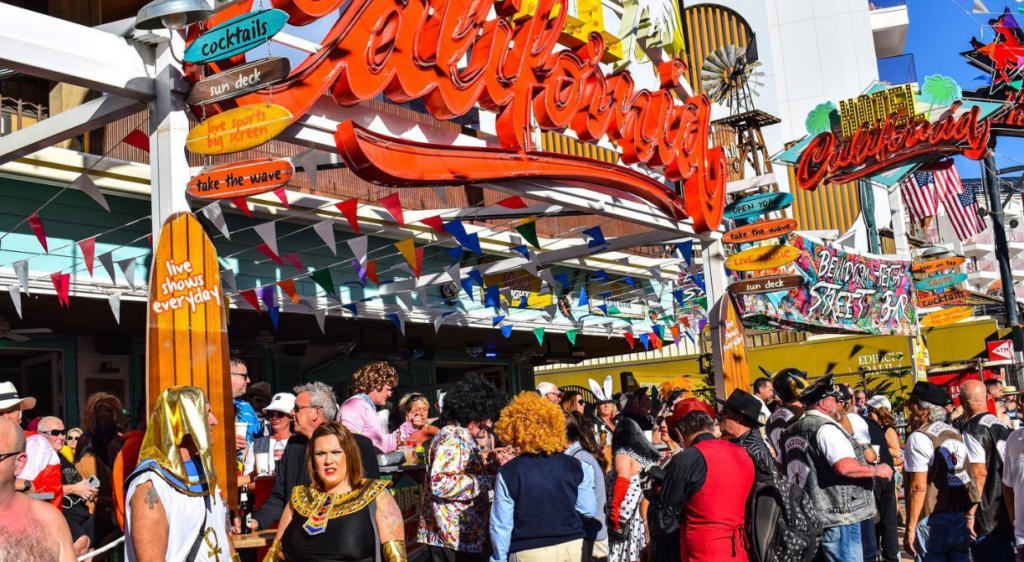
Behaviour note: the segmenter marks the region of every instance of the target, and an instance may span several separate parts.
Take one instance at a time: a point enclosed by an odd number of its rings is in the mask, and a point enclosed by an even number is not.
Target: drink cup
[[[873,449],[876,456],[876,458],[878,458],[880,454],[880,445],[872,445],[872,449]]]
[[[236,434],[242,436],[246,436],[248,426],[248,422],[235,422]]]
[[[269,474],[270,462],[270,453],[257,453],[255,456],[257,476],[263,476]]]

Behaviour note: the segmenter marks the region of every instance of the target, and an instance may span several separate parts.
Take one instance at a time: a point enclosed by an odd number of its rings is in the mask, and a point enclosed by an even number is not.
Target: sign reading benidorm
[[[307,25],[326,15],[339,18],[323,39],[321,51],[299,64],[288,79],[274,88],[246,94],[232,101],[208,106],[208,115],[235,106],[274,103],[290,111],[293,121],[304,115],[325,93],[347,107],[382,95],[399,104],[422,98],[433,117],[446,120],[461,116],[478,106],[498,114],[495,127],[501,147],[476,148],[404,142],[390,150],[377,150],[395,140],[360,128],[346,120],[335,136],[341,156],[356,175],[371,182],[399,187],[535,179],[568,179],[610,175],[607,165],[591,158],[537,152],[531,127],[535,123],[543,130],[571,129],[582,142],[595,142],[606,137],[621,148],[623,165],[643,164],[672,181],[683,181],[683,197],[661,182],[630,170],[605,180],[617,189],[646,200],[679,220],[691,218],[697,231],[713,230],[721,224],[725,193],[725,160],[722,148],[709,148],[710,102],[705,94],[677,101],[686,64],[675,58],[659,63],[660,88],[654,91],[638,89],[628,70],[609,75],[600,66],[607,47],[603,34],[592,32],[578,47],[555,50],[569,15],[567,0],[538,0],[532,13],[521,13],[521,0],[410,0],[406,2],[363,0],[277,0],[274,5],[288,13],[291,25]],[[251,0],[215,15],[212,25],[251,9]],[[208,66],[215,73],[241,63],[241,56]]]

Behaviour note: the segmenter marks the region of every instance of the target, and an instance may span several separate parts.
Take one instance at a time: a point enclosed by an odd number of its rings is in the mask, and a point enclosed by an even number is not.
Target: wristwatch
[[[29,492],[30,489],[31,491],[32,486],[32,482],[28,480],[25,480],[25,486],[24,488],[20,490],[20,492],[25,493]]]

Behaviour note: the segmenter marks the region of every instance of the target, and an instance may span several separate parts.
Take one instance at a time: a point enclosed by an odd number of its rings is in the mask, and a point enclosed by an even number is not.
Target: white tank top
[[[151,481],[165,511],[169,523],[168,544],[165,558],[167,562],[184,562],[199,533],[205,519],[205,536],[194,562],[230,562],[230,538],[226,531],[226,509],[220,497],[219,488],[209,498],[187,496],[177,491],[163,480],[150,471],[134,479],[126,494],[126,535],[125,546],[127,561],[133,562],[137,560],[133,549],[131,519],[131,499],[137,487],[146,482]],[[207,506],[207,501],[212,498],[212,505]]]

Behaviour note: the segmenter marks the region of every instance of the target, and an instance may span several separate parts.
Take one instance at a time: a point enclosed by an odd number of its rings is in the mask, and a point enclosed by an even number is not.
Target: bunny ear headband
[[[597,404],[607,403],[613,401],[612,394],[612,376],[609,375],[605,377],[603,388],[593,379],[589,379],[589,385],[594,394],[597,399]]]

